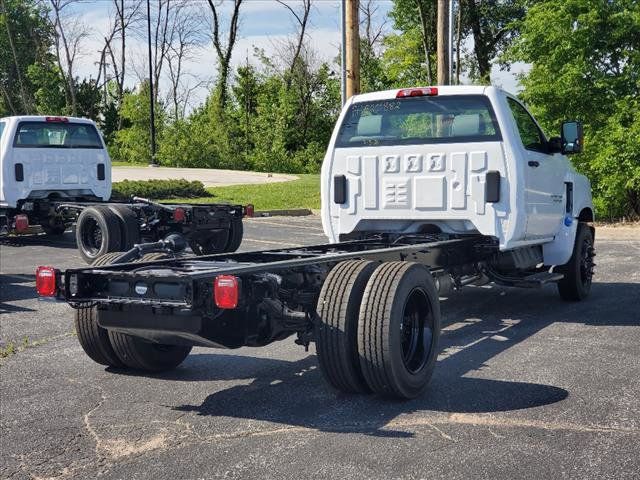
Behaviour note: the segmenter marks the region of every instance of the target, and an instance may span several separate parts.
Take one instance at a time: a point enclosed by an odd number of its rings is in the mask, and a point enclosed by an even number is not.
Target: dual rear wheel
[[[79,342],[86,354],[97,363],[116,368],[150,372],[161,372],[175,368],[186,358],[191,351],[191,347],[159,344],[123,333],[104,329],[98,324],[98,312],[96,306],[88,306],[75,309],[75,327]],[[97,267],[111,264],[123,252],[111,252],[97,258],[92,265]],[[145,262],[164,259],[168,255],[161,253],[148,253],[136,262]]]
[[[372,392],[398,398],[414,398],[424,391],[433,372],[437,356],[440,331],[440,312],[438,298],[433,278],[425,266],[410,262],[387,262],[380,264],[367,261],[347,261],[339,264],[330,272],[320,293],[317,310],[319,317],[316,346],[320,368],[326,380],[337,390],[345,392]]]

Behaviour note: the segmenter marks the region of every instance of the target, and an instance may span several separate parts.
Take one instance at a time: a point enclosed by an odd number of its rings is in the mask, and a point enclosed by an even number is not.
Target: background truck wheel
[[[115,252],[120,251],[121,241],[121,234],[120,220],[113,211],[106,207],[97,206],[95,207],[89,207],[83,210],[78,217],[76,227],[76,240],[78,249],[81,256],[87,263],[91,263],[96,258],[109,252]]]
[[[230,227],[228,240],[226,245],[225,252],[233,252],[237,251],[241,244],[243,237],[243,226],[242,219],[233,218],[230,223]]]
[[[108,334],[112,345],[117,356],[126,366],[136,370],[151,372],[160,372],[170,370],[178,366],[187,357],[190,352],[192,347],[158,344],[149,342],[137,337],[109,330]]]
[[[385,262],[376,268],[366,286],[359,313],[358,336],[358,348],[363,375],[370,388],[375,392],[389,396],[408,399],[418,396],[426,387],[434,369],[437,356],[440,331],[440,311],[438,298],[432,276],[425,266],[409,262]]]
[[[372,261],[356,261],[341,262],[331,270],[324,283],[318,299],[317,310],[320,323],[316,331],[316,348],[320,369],[326,381],[339,391],[350,393],[365,393],[371,392],[363,376],[358,355],[357,333],[360,302],[367,283],[377,264]]]
[[[229,240],[229,236],[230,232],[226,230],[215,230],[217,231],[208,232],[200,235],[190,241],[189,244],[195,255],[206,255],[226,252],[225,250]]]
[[[119,359],[114,351],[109,339],[107,330],[100,327],[97,321],[97,308],[89,306],[75,309],[75,317],[74,322],[78,340],[85,353],[95,362],[104,365],[119,368],[125,367]],[[120,252],[111,252],[96,259],[93,263],[94,266],[101,266],[111,264],[114,259],[122,254]]]
[[[138,263],[149,262],[158,260],[162,260],[170,258],[170,255],[166,253],[162,252],[150,252],[152,253],[147,253],[138,259],[133,261],[133,263]]]
[[[128,251],[136,244],[140,243],[140,227],[137,216],[132,209],[124,205],[110,205],[108,208],[117,216],[120,222],[121,233],[120,244],[120,250],[124,251]]]
[[[563,273],[565,277],[558,282],[558,290],[562,299],[569,301],[579,301],[584,299],[589,295],[592,283],[593,271],[595,264],[593,260],[595,256],[594,239],[592,228],[583,223],[580,223],[577,230],[573,253],[568,263],[558,268],[558,272]]]

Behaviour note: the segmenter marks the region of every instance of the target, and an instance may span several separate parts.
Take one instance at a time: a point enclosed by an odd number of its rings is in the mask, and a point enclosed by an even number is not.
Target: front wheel
[[[564,274],[564,278],[558,282],[558,291],[562,299],[569,301],[579,301],[585,299],[590,293],[595,264],[593,260],[595,256],[594,237],[593,229],[584,223],[580,223],[577,230],[573,253],[568,263],[558,268],[559,272]]]
[[[122,333],[109,330],[108,333],[110,341],[117,356],[122,363],[128,367],[135,370],[150,372],[161,372],[173,369],[183,362],[193,348],[189,346],[180,346],[152,343],[141,338]]]

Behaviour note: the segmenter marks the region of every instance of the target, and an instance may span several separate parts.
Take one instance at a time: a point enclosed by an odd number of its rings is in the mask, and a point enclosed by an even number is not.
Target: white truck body
[[[91,198],[107,200],[111,197],[111,163],[105,144],[93,121],[83,118],[31,116],[0,117],[0,207],[15,208],[21,200],[45,198],[53,192],[60,198]]]
[[[397,98],[399,90],[391,90],[354,96],[345,105],[332,136],[322,167],[321,184],[323,229],[332,242],[363,231],[414,233],[435,227],[448,233],[478,233],[497,238],[500,250],[505,251],[531,245],[542,245],[545,265],[561,265],[568,261],[572,252],[577,222],[570,219],[594,220],[589,180],[577,173],[565,155],[526,148],[515,115],[530,116],[514,96],[492,86],[438,86],[432,94],[414,97],[406,88],[407,98]],[[402,113],[405,102],[414,102],[413,113],[401,118],[406,124],[421,115],[420,108],[440,109],[439,115],[448,115],[448,122],[440,119],[443,136],[415,142],[388,134],[392,127],[383,127],[388,118]],[[487,202],[487,172],[499,177],[499,201]],[[346,183],[346,196],[342,204],[335,201],[336,179],[343,176]],[[447,103],[457,104],[468,101],[467,110],[445,111]],[[547,140],[536,122],[531,128],[537,127],[545,145]],[[353,135],[345,134],[351,127]],[[348,124],[357,120],[357,126]]]

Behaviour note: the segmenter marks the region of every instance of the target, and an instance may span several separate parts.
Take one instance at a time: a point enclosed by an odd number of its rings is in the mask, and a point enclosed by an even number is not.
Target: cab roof
[[[0,118],[0,121],[35,121],[46,122],[49,117],[49,119],[56,118],[64,118],[67,122],[84,123],[89,123],[94,124],[93,120],[87,118],[79,117],[75,117],[59,115],[23,115],[19,116],[12,116],[4,117]]]
[[[502,91],[497,87],[493,86],[475,85],[459,85],[453,86],[443,85],[445,86],[421,87],[412,87],[393,89],[356,95],[357,96],[352,97],[352,102],[355,103],[379,100],[384,100],[395,99],[399,91],[404,90],[409,90],[414,88],[418,89],[423,88],[437,88],[439,95],[486,95],[489,90],[493,90]]]

